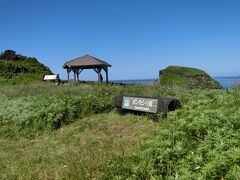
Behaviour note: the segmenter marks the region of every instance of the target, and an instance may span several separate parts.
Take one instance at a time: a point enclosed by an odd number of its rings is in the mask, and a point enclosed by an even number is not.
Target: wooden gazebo
[[[70,76],[70,72],[73,71],[74,75],[74,80],[75,82],[79,82],[79,76],[82,71],[86,69],[93,69],[98,75],[98,82],[101,82],[102,80],[101,71],[104,70],[106,74],[106,83],[108,83],[108,67],[112,67],[111,66],[110,64],[106,62],[96,58],[89,55],[85,55],[85,56],[80,57],[67,62],[64,64],[63,68],[67,70],[67,78],[69,82]]]

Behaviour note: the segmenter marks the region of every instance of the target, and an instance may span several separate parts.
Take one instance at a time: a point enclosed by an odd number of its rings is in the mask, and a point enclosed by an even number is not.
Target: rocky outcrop
[[[220,85],[221,84],[212,78],[205,72],[199,69],[193,68],[184,67],[178,66],[170,66],[165,69],[160,71],[159,73],[160,77],[159,82],[160,80],[160,85],[176,86],[180,86],[194,88],[213,89],[220,89],[224,88]]]

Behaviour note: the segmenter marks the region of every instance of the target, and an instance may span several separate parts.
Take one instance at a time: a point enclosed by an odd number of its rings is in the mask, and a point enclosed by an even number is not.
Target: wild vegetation
[[[146,141],[140,148],[140,153],[133,154],[128,158],[132,160],[127,160],[128,166],[121,166],[116,169],[113,168],[119,176],[123,178],[129,177],[136,177],[142,179],[229,179],[239,179],[240,175],[240,150],[239,146],[240,136],[240,124],[239,119],[240,115],[239,111],[240,107],[239,102],[239,98],[240,94],[238,90],[233,90],[229,91],[202,91],[198,96],[198,98],[185,104],[182,110],[169,113],[168,118],[160,120],[160,124],[156,130],[156,135],[151,139]],[[127,168],[127,173],[122,173],[121,168]]]
[[[37,177],[41,179],[63,178],[108,179],[124,179],[128,178],[139,179],[169,179],[173,178],[188,179],[217,179],[222,178],[235,179],[239,177],[240,154],[239,139],[240,135],[239,110],[239,99],[240,93],[238,89],[228,90],[213,90],[189,89],[177,87],[159,87],[159,85],[122,85],[112,84],[106,85],[96,84],[64,85],[56,86],[55,84],[39,82],[27,85],[5,85],[0,88],[1,97],[0,120],[0,151],[1,155],[0,164],[1,178],[32,178]],[[175,112],[169,113],[167,118],[160,115],[157,123],[152,121],[150,117],[130,115],[121,116],[116,113],[112,104],[112,98],[119,94],[144,95],[149,96],[172,97],[178,98],[183,103],[183,108]]]
[[[38,81],[42,79],[45,74],[52,74],[51,70],[43,64],[39,63],[37,59],[36,58],[28,57],[22,55],[16,54],[16,52],[12,50],[7,50],[0,54],[0,83],[3,84],[11,84],[28,83],[34,81]]]
[[[36,70],[31,71],[33,64],[28,68],[28,72],[36,72],[31,74],[32,81],[27,84],[23,83],[29,79],[22,80],[18,78],[28,74],[21,70],[21,73],[12,72],[15,66],[1,69],[2,77],[0,92],[0,179],[236,179],[240,179],[240,124],[239,120],[240,114],[240,90],[237,86],[233,89],[228,90],[195,88],[173,84],[169,86],[163,86],[157,82],[151,85],[129,84],[97,84],[93,83],[69,84],[58,85],[37,81],[39,75],[47,69],[41,69],[37,61]],[[150,116],[128,114],[119,116],[112,104],[112,98],[118,94],[170,97],[179,99],[183,107],[175,112],[170,112],[167,117],[158,114],[158,122],[153,122]],[[19,60],[23,57],[18,54],[14,61],[3,59],[0,63],[26,63],[23,67],[28,67],[29,60]],[[13,73],[14,77],[8,78],[3,76],[7,73]]]
[[[213,79],[205,72],[199,69],[195,68],[191,68],[179,66],[170,66],[165,69],[160,71],[160,84],[166,86],[174,86],[172,85],[190,88],[212,89],[222,89],[222,87],[219,82],[218,82]]]

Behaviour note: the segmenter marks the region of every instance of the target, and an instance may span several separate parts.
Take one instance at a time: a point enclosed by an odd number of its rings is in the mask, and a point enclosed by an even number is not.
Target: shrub
[[[83,117],[87,115],[108,112],[113,109],[111,102],[107,96],[100,96],[97,94],[94,95],[90,94],[83,93],[76,95],[67,95],[60,97],[58,95],[54,96],[48,96],[42,94],[38,96],[26,96],[15,98],[10,98],[5,95],[0,95],[0,99],[2,103],[0,105],[0,123],[2,126],[11,125],[19,126],[19,130],[27,128],[34,130],[32,131],[47,129],[55,129],[59,128],[63,124],[67,124],[73,121],[77,118]]]
[[[228,92],[224,91],[203,91],[199,94],[198,99],[189,102],[184,105],[183,109],[169,113],[168,119],[162,119],[155,136],[151,139],[144,143],[136,154],[138,161],[127,162],[131,165],[129,176],[134,177],[141,175],[142,179],[147,179],[151,178],[162,179],[219,179],[223,178],[236,179],[239,177],[240,161],[240,149],[239,145],[240,135],[240,125],[239,121],[240,113],[240,105],[239,100],[240,92],[237,90],[232,90]],[[124,176],[121,171],[117,171],[115,176]],[[133,159],[136,155],[132,155],[129,159]]]

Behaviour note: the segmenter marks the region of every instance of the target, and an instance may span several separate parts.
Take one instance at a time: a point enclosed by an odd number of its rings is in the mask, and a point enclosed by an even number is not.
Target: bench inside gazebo
[[[102,60],[96,58],[89,55],[85,55],[85,56],[80,57],[67,62],[64,64],[63,68],[67,70],[67,79],[69,82],[70,78],[70,73],[73,72],[74,74],[74,80],[75,82],[79,82],[79,76],[83,70],[88,69],[93,69],[98,75],[98,82],[102,82],[102,77],[101,73],[103,69],[104,70],[106,74],[106,83],[108,83],[108,67],[110,67],[112,66],[108,63]]]

